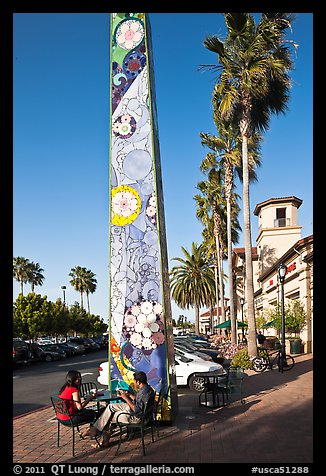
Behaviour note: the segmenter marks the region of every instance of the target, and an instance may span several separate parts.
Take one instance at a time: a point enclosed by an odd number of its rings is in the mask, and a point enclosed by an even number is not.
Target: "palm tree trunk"
[[[247,135],[248,131],[248,120],[245,118],[240,121],[240,127],[242,138],[242,151],[243,173],[243,201],[244,223],[244,241],[245,249],[246,285],[245,285],[247,309],[248,327],[248,352],[249,356],[257,356],[256,330],[254,304],[254,291],[253,278],[252,255],[251,230],[250,213],[249,186],[248,148],[248,139]]]
[[[89,292],[86,291],[87,302],[88,312],[90,315],[90,311],[89,296]]]
[[[83,291],[80,292],[81,296],[81,310],[83,310]]]
[[[217,317],[216,321],[218,325],[219,323],[219,297],[218,278],[218,260],[215,260],[214,258],[214,265],[215,283],[216,302],[216,311]],[[213,321],[214,323],[214,320]]]
[[[21,294],[23,295],[23,280],[20,281]]]
[[[210,330],[211,334],[213,334],[214,322],[214,307],[210,307]]]
[[[223,275],[223,266],[221,256],[219,239],[217,235],[215,235],[216,247],[217,248],[218,266],[219,275],[220,293],[221,310],[222,316],[222,322],[226,321],[225,309],[224,302],[224,296]]]
[[[199,335],[199,314],[200,310],[198,305],[196,303],[195,308],[195,334],[198,335]]]
[[[229,288],[230,309],[231,331],[231,343],[237,343],[237,327],[236,318],[234,310],[234,301],[233,280],[232,257],[232,239],[231,234],[232,230],[231,219],[231,206],[230,199],[227,199],[227,224],[228,258],[228,272],[229,280],[228,278]]]

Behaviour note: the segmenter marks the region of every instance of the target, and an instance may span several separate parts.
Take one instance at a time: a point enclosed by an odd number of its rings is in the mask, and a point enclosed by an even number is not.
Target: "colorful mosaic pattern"
[[[143,13],[111,13],[111,119],[110,196],[111,221],[110,226],[110,336],[111,381],[123,380],[127,384],[132,384],[134,370],[143,370],[148,376],[149,383],[158,392],[170,384],[169,379],[171,351],[167,351],[167,343],[168,339],[164,307],[161,250],[160,240],[165,239],[159,229],[157,201],[158,197],[156,171],[158,158],[155,157],[153,136],[155,128],[153,120],[147,30],[148,20]],[[170,402],[166,401],[167,412],[164,418],[169,419]]]

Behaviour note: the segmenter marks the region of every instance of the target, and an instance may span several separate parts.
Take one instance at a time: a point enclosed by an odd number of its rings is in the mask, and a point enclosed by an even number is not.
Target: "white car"
[[[194,390],[199,392],[203,390],[204,379],[198,375],[197,376],[193,375],[202,372],[214,372],[218,375],[222,375],[226,373],[222,365],[214,362],[206,361],[201,361],[195,360],[181,356],[175,353],[175,362],[176,378],[176,382],[178,386],[185,385]]]
[[[214,362],[194,360],[181,355],[176,352],[175,358],[176,382],[178,386],[187,386],[191,389],[200,392],[203,388],[204,379],[199,376],[194,376],[195,373],[204,372],[216,372],[217,376],[226,373],[222,365]],[[99,375],[97,379],[100,385],[107,386],[108,384],[108,361],[102,362],[99,367]]]
[[[185,347],[184,345],[180,345],[175,343],[174,346],[175,351],[180,353],[186,357],[196,360],[213,361],[212,357],[206,354],[199,351],[198,352],[196,348],[194,349]]]

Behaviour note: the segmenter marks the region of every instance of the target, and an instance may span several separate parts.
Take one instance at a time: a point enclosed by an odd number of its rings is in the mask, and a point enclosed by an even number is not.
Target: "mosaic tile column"
[[[177,408],[177,391],[175,379],[174,357],[166,239],[158,136],[155,101],[155,93],[149,20],[146,13],[111,13],[110,47],[111,127],[110,168],[110,243],[109,260],[110,286],[109,359],[111,363],[109,386],[113,389],[118,385],[131,385],[133,381],[133,372],[141,370],[147,374],[149,384],[158,392],[163,388],[170,387],[170,392],[164,402],[163,420],[172,422]]]

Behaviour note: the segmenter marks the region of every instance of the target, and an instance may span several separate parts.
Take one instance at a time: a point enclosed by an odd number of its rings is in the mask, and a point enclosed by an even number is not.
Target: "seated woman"
[[[119,414],[123,414],[119,420],[126,423],[139,422],[143,413],[145,405],[149,399],[155,397],[155,391],[147,382],[147,375],[141,371],[136,371],[134,375],[135,386],[138,390],[135,395],[125,390],[119,390],[120,396],[125,402],[109,404],[101,415],[96,421],[90,430],[83,433],[83,436],[92,435],[97,436],[102,435],[103,439],[100,445],[97,443],[92,445],[93,448],[104,447],[108,447],[110,438],[111,430],[110,425],[115,424]]]
[[[96,397],[96,394],[92,394],[86,397],[82,403],[79,391],[82,379],[80,372],[71,369],[66,376],[66,381],[59,391],[58,397],[67,400],[69,412],[72,417],[72,422],[77,424],[86,422],[93,423],[96,418],[96,413],[94,410],[85,408],[92,399]],[[69,416],[57,413],[57,416],[63,424],[70,425],[70,420]]]

